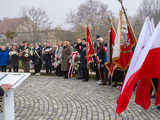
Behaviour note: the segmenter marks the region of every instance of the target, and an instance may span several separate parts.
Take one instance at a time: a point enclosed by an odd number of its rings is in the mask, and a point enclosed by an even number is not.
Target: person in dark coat
[[[89,79],[89,71],[87,67],[87,55],[86,54],[87,50],[86,43],[87,45],[86,39],[83,39],[82,42],[82,49],[80,53],[80,59],[82,74],[83,78],[81,79],[84,81],[88,81]]]
[[[52,57],[53,49],[51,47],[49,42],[47,42],[46,45],[45,49],[44,47],[43,58],[46,70],[46,74],[52,73]]]
[[[40,73],[42,66],[42,50],[37,42],[35,45],[35,47],[33,51],[33,55],[32,60],[34,65],[35,75],[40,75]]]
[[[9,53],[10,59],[10,65],[11,69],[10,67],[10,73],[12,70],[13,68],[13,72],[18,72],[19,67],[18,69],[19,65],[19,52],[18,48],[16,44],[14,44],[12,50],[11,49]]]
[[[7,49],[6,50],[5,46],[1,46],[0,55],[0,62],[1,72],[6,72],[7,66],[9,62],[9,53]]]
[[[64,78],[67,79],[68,77],[69,64],[69,60],[72,54],[72,48],[70,46],[68,41],[65,41],[63,45],[62,55],[62,59],[61,70],[64,74]]]

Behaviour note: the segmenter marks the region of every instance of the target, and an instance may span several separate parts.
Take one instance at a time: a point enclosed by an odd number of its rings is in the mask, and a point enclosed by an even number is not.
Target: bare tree
[[[73,30],[82,34],[85,32],[85,25],[88,24],[91,26],[92,36],[96,36],[94,35],[99,34],[106,38],[108,37],[108,33],[110,22],[110,18],[111,20],[113,16],[111,11],[109,10],[108,9],[108,5],[98,1],[99,0],[87,0],[86,2],[81,4],[76,11],[71,11],[67,18],[67,22],[73,25]]]
[[[135,33],[137,37],[138,37],[141,30],[143,24],[146,17],[148,16],[152,19],[154,20],[155,25],[158,24],[158,23],[160,19],[160,1],[158,0],[143,0],[140,6],[136,16],[134,16],[132,20],[133,26],[134,29],[136,33]]]
[[[33,33],[33,42],[40,41],[41,41],[40,35],[38,35],[42,32],[45,32],[46,36],[46,40],[48,40],[48,33],[51,28],[52,23],[50,21],[49,17],[47,15],[46,11],[40,8],[33,8],[29,9],[23,8],[22,12],[22,16],[26,18],[31,20],[33,24],[32,25],[32,31],[29,31]]]

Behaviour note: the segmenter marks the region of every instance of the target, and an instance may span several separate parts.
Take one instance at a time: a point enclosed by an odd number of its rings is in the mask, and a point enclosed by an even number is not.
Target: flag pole
[[[109,63],[111,66],[112,62],[112,46],[111,35],[111,31],[109,33]],[[110,78],[109,76],[110,82],[111,86],[113,82],[113,81],[111,73],[110,74]],[[110,19],[110,25],[111,23],[110,27],[112,27],[112,21]],[[111,28],[109,29],[111,30]]]
[[[123,0],[118,0],[120,3],[123,11],[128,25],[130,30],[131,30],[132,35],[134,38],[135,42],[137,42],[137,40],[135,34],[131,25],[129,21],[129,19],[124,6],[123,4]]]
[[[96,59],[96,62],[98,66],[97,65],[98,71],[98,75],[99,73],[100,80],[102,80],[101,71],[100,70],[100,66],[98,61],[98,57],[94,55]],[[88,54],[88,47],[89,49],[88,44],[88,39],[87,41],[87,51],[86,51]],[[93,44],[91,40],[91,30],[90,33],[90,42]],[[87,26],[89,29],[89,24],[87,22]],[[94,52],[95,54],[95,49]],[[87,66],[88,68],[88,65]]]

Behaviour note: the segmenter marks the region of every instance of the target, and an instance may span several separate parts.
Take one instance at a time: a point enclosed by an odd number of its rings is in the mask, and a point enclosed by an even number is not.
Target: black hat
[[[81,39],[84,41],[86,41],[86,38]]]
[[[100,35],[96,35],[96,39],[100,38],[101,36]]]

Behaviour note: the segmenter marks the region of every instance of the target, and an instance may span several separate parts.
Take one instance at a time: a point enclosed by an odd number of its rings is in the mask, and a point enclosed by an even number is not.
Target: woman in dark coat
[[[14,44],[13,47],[12,51],[11,49],[9,53],[10,59],[10,73],[12,70],[12,68],[14,72],[18,72],[19,62],[19,52],[18,48],[16,44]]]
[[[61,70],[64,74],[65,79],[69,78],[68,77],[69,64],[69,60],[71,56],[72,52],[72,50],[71,46],[70,46],[68,41],[65,41],[64,44],[62,54],[62,59]]]

